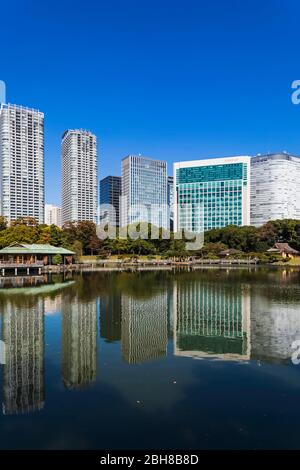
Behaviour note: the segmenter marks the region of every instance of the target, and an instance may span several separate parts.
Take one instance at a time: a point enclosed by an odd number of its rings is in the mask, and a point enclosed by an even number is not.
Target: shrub
[[[55,265],[59,265],[63,263],[63,259],[61,255],[59,254],[57,254],[53,256],[52,260],[52,264]]]

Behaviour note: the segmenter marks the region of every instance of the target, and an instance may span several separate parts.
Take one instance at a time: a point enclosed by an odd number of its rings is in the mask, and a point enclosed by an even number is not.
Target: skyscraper
[[[243,156],[174,163],[175,193],[174,200],[174,230],[184,229],[191,232],[201,232],[230,225],[249,225],[250,221],[250,157]]]
[[[109,208],[100,208],[100,221],[103,220],[111,225],[119,226],[120,222],[120,207],[121,185],[121,177],[115,176],[107,176],[100,181],[100,205],[109,205],[113,206],[114,210],[109,210]]]
[[[168,228],[167,191],[167,162],[155,160],[145,157],[129,155],[122,160],[122,185],[121,224],[122,227],[135,222],[146,222],[151,223],[159,227]]]
[[[97,223],[98,209],[97,143],[96,136],[90,132],[85,130],[68,130],[63,134],[62,141],[62,224],[68,221],[91,221]]]
[[[61,227],[61,207],[50,204],[46,204],[45,207],[45,224],[50,225],[54,224],[55,225],[59,227]]]
[[[168,176],[167,181],[167,201],[169,208],[169,218],[170,230],[173,230],[174,226],[174,180],[173,176]]]
[[[0,182],[1,214],[6,217],[9,222],[20,217],[34,217],[38,223],[44,223],[44,114],[34,109],[27,108],[20,106],[8,104],[2,104],[0,111]]]
[[[295,156],[285,153],[277,153],[279,154],[261,155],[251,158],[251,225],[260,226],[270,220],[283,219],[300,219],[300,157]]]

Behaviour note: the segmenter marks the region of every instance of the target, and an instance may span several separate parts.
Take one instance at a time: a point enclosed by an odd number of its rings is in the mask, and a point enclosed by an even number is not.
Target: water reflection
[[[86,302],[80,302],[76,297],[72,303],[66,301],[62,303],[62,308],[61,312],[62,320],[62,378],[66,388],[71,388],[84,386],[96,380],[96,363],[97,335],[97,305],[96,301]]]
[[[121,337],[122,343],[122,352],[124,360],[130,364],[142,362],[165,357],[167,350],[167,314],[168,310],[167,297],[167,291],[145,299],[136,299],[131,296],[126,295],[122,295],[122,333]]]
[[[249,289],[245,286],[232,287],[227,285],[213,284],[202,281],[196,281],[185,285],[179,285],[175,283],[173,304],[174,308],[174,354],[199,358],[211,355],[220,359],[235,360],[250,359],[250,300]]]
[[[262,271],[217,270],[188,273],[121,273],[97,273],[80,276],[68,281],[59,278],[47,285],[31,282],[31,286],[0,290],[1,336],[6,348],[6,363],[2,366],[3,376],[3,414],[19,414],[42,410],[45,402],[45,339],[45,314],[49,323],[58,319],[55,334],[61,335],[61,351],[59,356],[61,380],[65,388],[72,389],[91,385],[97,381],[97,351],[106,347],[106,343],[119,343],[118,355],[129,365],[167,360],[168,342],[170,354],[177,358],[211,358],[224,361],[239,361],[246,365],[251,360],[259,360],[270,363],[286,363],[290,362],[292,341],[300,339],[300,302],[299,271],[266,272]],[[98,314],[102,344],[99,349],[97,332]]]
[[[121,293],[116,294],[111,296],[101,297],[100,302],[100,335],[108,342],[113,342],[121,340]]]
[[[33,301],[29,299],[20,306],[8,300],[2,309],[3,322],[2,329],[2,338],[5,343],[5,364],[3,367],[3,414],[18,414],[29,413],[43,408],[45,399],[44,378],[44,304],[43,299],[38,298]]]

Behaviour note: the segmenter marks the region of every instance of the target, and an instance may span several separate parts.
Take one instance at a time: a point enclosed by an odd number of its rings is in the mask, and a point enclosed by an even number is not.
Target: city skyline
[[[59,151],[61,134],[68,128],[89,128],[101,141],[102,168],[100,174],[102,178],[110,174],[119,176],[119,160],[126,154],[146,154],[167,162],[170,169],[171,162],[239,154],[252,155],[285,150],[295,155],[300,155],[300,143],[298,137],[300,107],[291,104],[292,81],[299,79],[297,56],[297,15],[300,7],[293,1],[287,4],[267,0],[263,3],[256,0],[249,5],[231,0],[227,2],[217,1],[212,4],[190,1],[184,7],[179,1],[152,2],[151,7],[130,1],[125,5],[114,0],[105,6],[101,2],[82,12],[80,8],[68,8],[67,3],[60,4],[59,15],[34,1],[28,3],[19,1],[17,16],[15,3],[2,5],[3,18],[14,19],[3,23],[0,34],[3,45],[8,44],[1,51],[0,79],[6,82],[7,101],[42,110],[45,114],[45,148],[46,202],[57,205],[60,201]],[[81,55],[90,65],[90,73],[78,65],[78,59]],[[33,44],[37,44],[37,53],[29,57],[27,52]],[[56,35],[52,38],[54,23]],[[12,28],[18,32],[11,35]]]

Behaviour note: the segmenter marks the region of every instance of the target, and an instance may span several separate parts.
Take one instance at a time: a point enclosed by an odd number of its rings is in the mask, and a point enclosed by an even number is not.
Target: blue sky
[[[120,159],[130,153],[139,153],[168,161],[170,175],[173,161],[232,155],[252,154],[284,150],[300,155],[300,106],[291,104],[291,82],[300,78],[299,44],[300,34],[300,3],[296,0],[150,0],[71,0],[50,1],[24,0],[2,2],[0,13],[0,78],[7,84],[7,101],[41,109],[45,114],[46,202],[60,203],[60,141],[63,131],[68,128],[86,128],[94,132],[99,139],[100,178],[110,174],[120,174]]]

